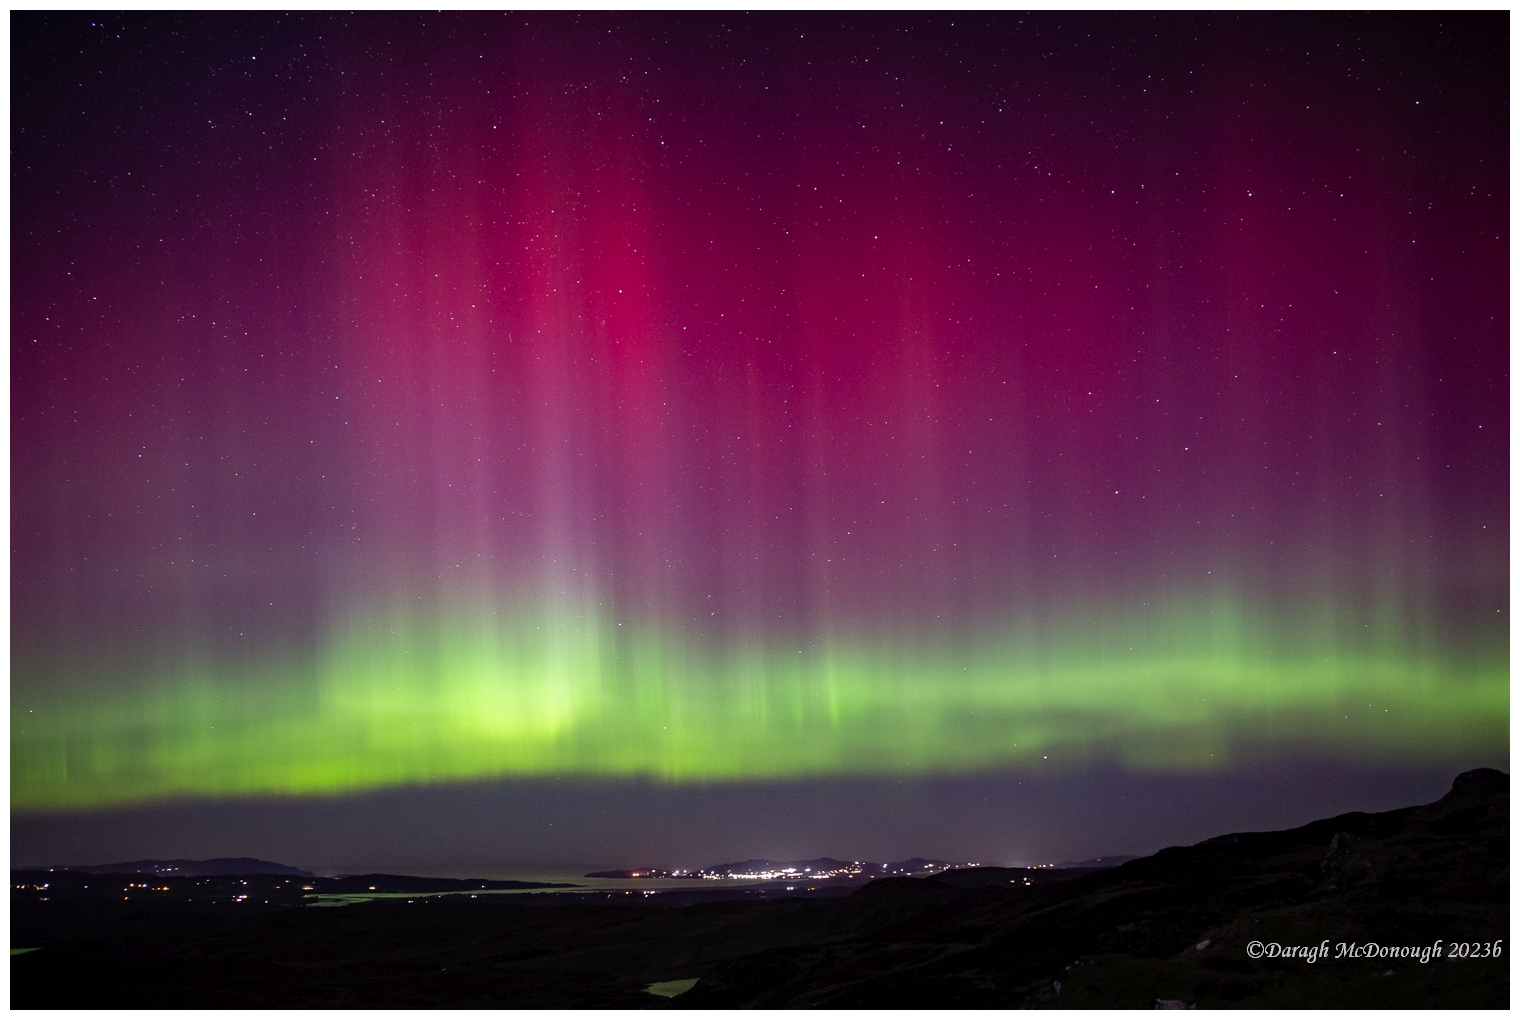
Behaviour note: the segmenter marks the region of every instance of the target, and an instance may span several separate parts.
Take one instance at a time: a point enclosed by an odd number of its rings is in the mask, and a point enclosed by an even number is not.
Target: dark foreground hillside
[[[731,899],[669,907],[656,897],[547,893],[401,898],[325,908],[304,906],[298,879],[247,876],[246,899],[229,899],[232,880],[204,884],[200,900],[134,875],[147,899],[69,891],[38,876],[13,873],[12,946],[41,948],[11,958],[13,1007],[565,1006],[682,1007],[1151,1007],[1160,999],[1188,1005],[1257,1007],[1508,1006],[1508,776],[1488,769],[1459,776],[1450,794],[1434,804],[1378,814],[1348,814],[1288,831],[1225,836],[1102,871],[967,869],[928,879],[884,879],[836,899]],[[653,983],[696,979],[695,986],[670,999],[645,991]],[[1441,952],[1426,961],[1386,952],[1435,947]],[[1273,955],[1274,948],[1316,953],[1314,959]]]
[[[770,951],[717,967],[679,1002],[693,1006],[771,1006],[1138,1007],[1166,1000],[1216,1007],[1507,1006],[1509,998],[1506,946],[1494,944],[1508,935],[1508,776],[1490,769],[1460,775],[1449,794],[1435,804],[1377,814],[1348,814],[1284,832],[1237,834],[1176,848],[1019,899],[1000,888],[941,894],[942,903],[898,924],[846,942]],[[1440,942],[1444,956],[1432,960],[1335,958],[1341,942],[1396,947],[1432,946]],[[1329,959],[1249,957],[1252,942],[1302,947],[1329,945]],[[891,898],[891,891],[871,886],[855,896]],[[1468,945],[1466,958],[1451,959],[1453,942]]]

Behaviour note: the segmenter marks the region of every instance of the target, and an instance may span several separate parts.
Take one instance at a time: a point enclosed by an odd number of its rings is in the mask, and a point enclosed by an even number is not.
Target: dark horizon
[[[1225,777],[1137,776],[1109,771],[1077,777],[928,781],[903,790],[895,783],[685,788],[526,784],[387,791],[358,798],[168,805],[126,811],[12,819],[12,859],[41,867],[147,859],[255,857],[327,875],[377,873],[489,879],[640,867],[696,867],[743,859],[903,860],[918,857],[1016,867],[1121,854],[1143,856],[1170,845],[1187,845],[1231,832],[1285,829],[1350,811],[1377,812],[1433,802],[1448,792],[1454,776],[1480,763],[1418,772],[1351,770],[1332,762],[1311,762],[1267,776],[1254,772]],[[112,846],[139,848],[124,856],[101,856]]]

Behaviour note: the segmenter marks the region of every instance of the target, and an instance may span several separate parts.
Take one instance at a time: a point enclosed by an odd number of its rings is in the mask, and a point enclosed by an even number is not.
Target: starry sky
[[[685,863],[684,851],[1017,859],[1147,850],[1181,840],[1435,798],[1457,770],[1508,765],[1508,15],[1439,15],[29,14],[12,17],[11,780],[13,857],[305,855],[292,863],[414,867]],[[424,815],[452,849],[373,832]]]

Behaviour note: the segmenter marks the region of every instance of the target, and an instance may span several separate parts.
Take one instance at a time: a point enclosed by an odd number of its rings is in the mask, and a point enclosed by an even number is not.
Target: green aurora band
[[[612,619],[590,602],[460,602],[430,615],[401,609],[356,616],[308,651],[287,650],[249,660],[203,654],[127,677],[98,663],[51,683],[34,674],[12,687],[12,810],[36,812],[98,808],[182,798],[335,794],[406,785],[521,777],[654,780],[673,783],[783,780],[823,776],[926,776],[1109,762],[1144,770],[1207,771],[1284,753],[1312,753],[1366,762],[1408,762],[1474,754],[1508,754],[1508,661],[1503,639],[1457,653],[1410,634],[1391,610],[1356,623],[1317,600],[1290,615],[1254,611],[1241,599],[1193,598],[1124,613],[1072,613],[985,627],[975,635],[773,638],[748,644],[692,640],[650,621]],[[12,668],[36,672],[18,656]]]

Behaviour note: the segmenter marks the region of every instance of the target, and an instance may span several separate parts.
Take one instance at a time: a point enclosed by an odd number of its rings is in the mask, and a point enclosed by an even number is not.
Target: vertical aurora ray
[[[1159,45],[1128,19],[550,18],[128,19],[129,47],[86,31],[88,20],[35,16],[18,21],[13,289],[12,805],[27,812],[193,797],[329,793],[518,775],[706,782],[1017,771],[1033,760],[1198,771],[1311,752],[1366,763],[1504,756],[1508,742],[1506,156],[1502,96],[1484,76],[1481,18],[1429,38],[1422,20],[1170,22]],[[1370,66],[1351,85],[1328,37],[1366,35]],[[58,90],[84,60],[99,78],[69,115]],[[1281,63],[1302,36],[1315,38],[1306,67]],[[86,56],[65,53],[64,30],[85,31]]]

